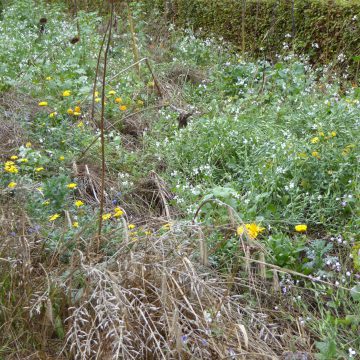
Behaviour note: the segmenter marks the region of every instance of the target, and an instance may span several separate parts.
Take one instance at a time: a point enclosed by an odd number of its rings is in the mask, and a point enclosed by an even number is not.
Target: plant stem
[[[101,177],[100,200],[99,225],[98,230],[98,237],[97,250],[99,250],[101,237],[102,227],[102,219],[104,207],[104,199],[105,177],[105,148],[104,125],[105,99],[106,72],[107,70],[107,59],[110,45],[112,30],[112,25],[114,8],[114,4],[115,3],[111,2],[111,11],[110,18],[109,22],[108,39],[104,55],[104,64],[102,84],[101,114],[100,128],[101,142],[101,150],[102,170]]]

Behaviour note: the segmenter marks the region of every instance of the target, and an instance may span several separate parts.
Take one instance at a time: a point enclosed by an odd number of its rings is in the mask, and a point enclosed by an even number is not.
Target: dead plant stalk
[[[100,245],[100,241],[102,229],[102,219],[104,208],[104,200],[105,178],[105,147],[104,124],[105,102],[105,89],[106,81],[107,63],[107,59],[110,46],[112,30],[112,26],[111,26],[113,19],[114,8],[114,4],[115,3],[111,2],[110,18],[109,22],[108,39],[104,55],[104,62],[102,84],[101,112],[100,130],[101,136],[101,152],[102,168],[101,177],[100,200],[99,222],[98,233],[98,237],[97,250],[99,250]]]

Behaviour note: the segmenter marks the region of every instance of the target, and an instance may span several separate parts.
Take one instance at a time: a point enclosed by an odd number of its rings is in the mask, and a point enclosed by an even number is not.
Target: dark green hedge
[[[332,62],[337,64],[337,69],[345,69],[348,64],[352,75],[356,74],[360,52],[360,0],[346,1],[294,0],[294,6],[292,0],[245,0],[245,13],[243,0],[144,0],[153,10],[154,6],[165,12],[167,2],[167,12],[170,20],[174,20],[177,25],[191,27],[195,30],[203,29],[205,33],[221,36],[238,46],[241,51],[244,46],[246,52],[250,54],[259,55],[260,48],[264,48],[268,57],[273,58],[275,54],[283,52],[284,42],[288,43],[298,53],[309,55],[312,62],[322,64]],[[345,61],[338,61],[338,54],[343,54],[347,57]],[[285,38],[286,34],[296,35],[291,38]]]

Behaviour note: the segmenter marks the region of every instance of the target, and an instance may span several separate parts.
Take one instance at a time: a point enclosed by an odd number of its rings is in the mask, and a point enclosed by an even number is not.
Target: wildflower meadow
[[[127,1],[63,1],[5,0],[0,7],[0,328],[0,359],[323,359],[360,359],[360,259],[359,154],[360,98],[358,64],[359,48],[353,47],[353,60],[346,65],[350,49],[316,61],[315,44],[310,50],[303,46],[300,54],[291,33],[283,32],[274,56],[262,43],[249,53],[230,39],[183,22],[185,1],[178,1],[181,24],[176,21],[176,8],[165,6],[171,2]],[[360,31],[360,23],[347,6],[345,12],[351,26]]]

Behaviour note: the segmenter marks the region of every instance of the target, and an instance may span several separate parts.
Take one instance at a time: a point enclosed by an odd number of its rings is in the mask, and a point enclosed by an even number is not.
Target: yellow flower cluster
[[[250,223],[248,224],[242,225],[237,228],[237,233],[239,236],[243,235],[245,231],[246,231],[250,238],[253,239],[254,239],[266,229],[254,223]]]
[[[309,141],[313,144],[315,144],[319,142],[320,141],[319,137],[315,137],[313,138]]]
[[[71,91],[69,90],[65,90],[62,94],[63,97],[69,97],[71,95]]]
[[[171,224],[167,223],[168,224],[164,224],[162,227],[162,229],[167,231],[171,229]]]
[[[67,109],[67,113],[68,115],[79,116],[81,115],[81,108],[79,106],[75,106],[73,110],[72,108]]]
[[[121,217],[124,213],[121,209],[120,207],[116,207],[114,210],[114,215],[112,215],[116,218]]]
[[[75,183],[69,183],[67,186],[68,189],[75,189],[77,186],[77,184]]]
[[[342,154],[344,156],[350,155],[349,154],[354,147],[355,149],[355,145],[354,144],[350,144],[348,145],[343,149]]]
[[[9,173],[14,173],[14,174],[18,173],[18,169],[14,162],[15,161],[7,161],[4,166],[4,170]]]
[[[15,182],[11,182],[8,184],[8,188],[12,188],[16,187],[17,183]]]

